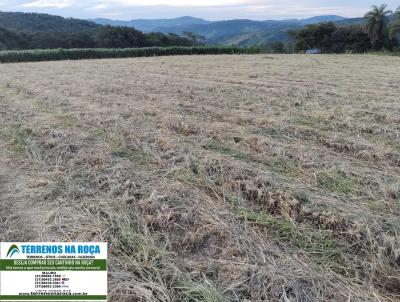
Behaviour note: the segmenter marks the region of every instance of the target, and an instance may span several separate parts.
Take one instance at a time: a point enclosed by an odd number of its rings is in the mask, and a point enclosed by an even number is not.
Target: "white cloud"
[[[97,4],[99,5],[95,5],[87,8],[89,10],[101,10],[106,9],[110,7],[108,4]]]
[[[170,1],[162,0],[110,0],[106,2],[111,2],[118,5],[129,6],[149,6],[164,5],[181,7],[206,6],[228,6],[242,4],[246,4],[252,1],[246,0],[197,0],[193,1],[181,0],[168,0]]]
[[[55,8],[60,9],[68,7],[72,5],[73,3],[69,0],[39,0],[35,1],[26,3],[19,5],[22,7],[26,7],[47,8]]]

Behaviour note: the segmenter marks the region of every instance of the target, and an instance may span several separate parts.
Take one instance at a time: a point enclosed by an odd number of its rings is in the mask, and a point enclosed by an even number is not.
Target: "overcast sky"
[[[269,19],[302,18],[320,15],[333,14],[348,17],[356,17],[361,16],[374,4],[379,4],[381,2],[366,0],[269,0],[0,0],[0,11],[42,12],[59,15],[66,17],[86,18],[95,18],[100,17],[125,20],[141,18],[149,19],[156,18],[170,18],[187,15],[213,20],[234,19],[241,18],[263,20]],[[385,2],[392,10],[400,5],[400,0],[386,0]]]

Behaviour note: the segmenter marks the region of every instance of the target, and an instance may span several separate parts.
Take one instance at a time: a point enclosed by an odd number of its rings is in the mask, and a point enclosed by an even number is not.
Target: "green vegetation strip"
[[[8,301],[12,300],[16,301],[27,300],[41,300],[39,301],[48,300],[58,301],[73,300],[84,300],[88,301],[99,300],[107,300],[107,297],[103,295],[72,295],[68,296],[64,295],[60,296],[56,295],[36,295],[32,296],[32,295],[28,296],[20,295],[4,295],[0,296],[0,301]]]
[[[230,54],[253,54],[260,53],[260,49],[256,47],[246,48],[230,46],[228,47],[160,47],[138,48],[110,49],[61,49],[39,50],[13,51],[0,51],[0,63],[27,62],[46,61],[67,60],[95,59],[110,58],[148,57],[157,56],[188,55],[207,55]]]
[[[106,260],[104,259],[90,260],[82,259],[34,259],[12,260],[0,260],[0,271],[51,271],[55,270],[62,271],[105,271],[107,268]]]

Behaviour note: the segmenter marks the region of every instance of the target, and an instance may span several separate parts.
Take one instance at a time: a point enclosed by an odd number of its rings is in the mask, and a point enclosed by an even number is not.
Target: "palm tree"
[[[382,43],[387,35],[389,19],[388,16],[393,12],[387,9],[387,4],[382,4],[380,7],[372,6],[372,10],[365,15],[366,23],[364,28],[368,35],[371,40],[371,42],[374,49],[377,46],[378,42]]]
[[[390,28],[389,32],[391,37],[395,37],[396,35],[400,33],[400,6],[395,13],[396,17],[396,19],[395,21]]]

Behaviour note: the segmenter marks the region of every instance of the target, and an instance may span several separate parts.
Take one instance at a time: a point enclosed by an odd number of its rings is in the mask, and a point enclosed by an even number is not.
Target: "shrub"
[[[260,49],[255,47],[247,48],[233,47],[235,46],[225,47],[160,47],[138,48],[112,49],[107,49],[103,48],[99,49],[60,49],[38,50],[14,51],[4,51],[0,52],[0,62],[4,63],[21,62],[51,61],[60,60],[100,59],[105,58],[117,58],[140,57],[162,56],[181,55],[191,55],[244,54],[253,54],[260,53]]]

